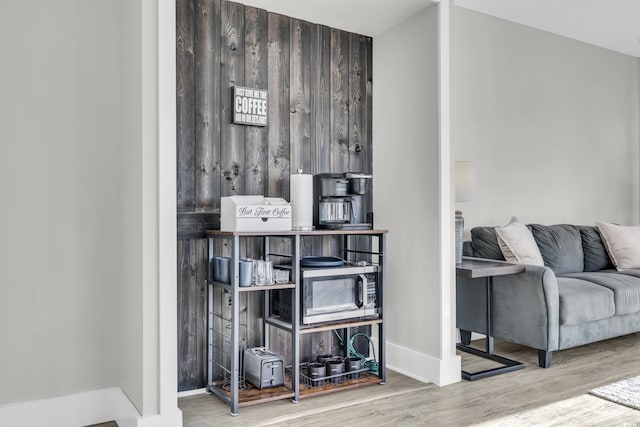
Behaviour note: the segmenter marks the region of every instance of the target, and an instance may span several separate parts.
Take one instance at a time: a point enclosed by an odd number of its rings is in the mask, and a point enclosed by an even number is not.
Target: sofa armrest
[[[559,297],[556,276],[549,267],[527,265],[524,273],[493,277],[492,308],[492,336],[545,351],[553,351],[558,349],[559,320]],[[457,276],[457,326],[462,329],[486,334],[486,303],[484,279],[471,279]]]

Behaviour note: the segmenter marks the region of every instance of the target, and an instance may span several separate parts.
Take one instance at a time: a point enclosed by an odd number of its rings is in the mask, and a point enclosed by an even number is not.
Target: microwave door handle
[[[368,281],[367,277],[363,274],[358,274],[358,288],[359,286],[358,292],[360,296],[359,299],[359,308],[366,307],[368,304],[368,291],[367,293],[368,285]]]
[[[350,211],[350,217],[351,217],[350,221],[353,222],[355,221],[355,219],[354,205],[353,201],[354,199],[350,197],[349,199]],[[366,283],[366,279],[365,277],[365,281]]]

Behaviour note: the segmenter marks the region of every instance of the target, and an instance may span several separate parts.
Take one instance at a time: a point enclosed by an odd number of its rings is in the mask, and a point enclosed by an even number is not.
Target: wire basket
[[[223,372],[221,383],[220,382],[219,387],[225,391],[230,392],[231,386],[231,371],[221,364],[217,364],[218,368]],[[242,375],[238,375],[238,390],[244,390],[249,389],[253,386],[248,383]]]
[[[359,379],[363,375],[370,371],[367,367],[363,368],[344,372],[336,374],[319,377],[311,377],[306,374],[306,364],[301,364],[301,368],[300,377],[301,383],[310,388],[311,388],[334,384],[339,384],[349,380]]]

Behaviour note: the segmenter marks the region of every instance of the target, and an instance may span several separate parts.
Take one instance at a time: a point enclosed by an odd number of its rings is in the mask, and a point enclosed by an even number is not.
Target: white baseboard
[[[471,337],[471,339],[472,341],[480,339],[485,339],[485,335],[480,333],[472,332]]]
[[[147,427],[182,426],[182,413],[176,406],[174,413],[146,417],[142,417],[121,389],[116,387],[32,401],[9,404],[0,406],[0,426],[12,426],[37,427],[41,426],[56,427],[78,427],[115,420],[120,427]]]
[[[0,406],[0,426],[40,426],[44,425],[54,427],[82,426],[114,420],[122,427],[128,427],[137,426],[137,419],[141,416],[120,388],[108,388],[57,397],[5,405]]]
[[[195,389],[178,392],[177,395],[178,398],[186,397],[196,395],[202,394],[206,394],[208,389],[204,388],[197,388],[199,389]]]
[[[460,359],[457,355],[451,360],[444,361],[431,356],[387,341],[386,346],[386,363],[387,367],[397,372],[420,381],[427,383],[433,383],[439,386],[443,386],[460,381]]]
[[[455,354],[452,358],[446,359],[441,360],[440,369],[440,376],[438,384],[440,386],[444,386],[460,382],[462,380],[461,373],[462,368],[461,363],[461,357]]]

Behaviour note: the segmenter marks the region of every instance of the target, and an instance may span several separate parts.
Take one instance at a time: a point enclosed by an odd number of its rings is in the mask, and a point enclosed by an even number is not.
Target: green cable
[[[376,373],[377,373],[379,368],[377,360],[375,351],[375,347],[372,342],[369,336],[363,333],[356,333],[350,338],[349,343],[349,352],[356,357],[360,358],[363,362],[364,367]],[[373,355],[373,360],[367,360],[365,356],[357,352],[353,344],[356,337],[359,336],[366,338],[371,348]]]
[[[375,351],[375,347],[369,336],[363,333],[357,333],[352,335],[349,342],[348,352],[358,358],[361,359],[364,367],[373,372],[377,373],[379,368]],[[366,338],[373,354],[373,360],[367,360],[365,356],[356,351],[353,343],[356,337],[360,336]],[[339,333],[334,329],[333,331],[339,341],[340,346],[344,345],[343,344],[343,340]]]
[[[335,328],[333,331],[339,341],[339,345],[342,346],[343,344],[343,340],[339,333],[338,335],[337,329],[336,331]]]

